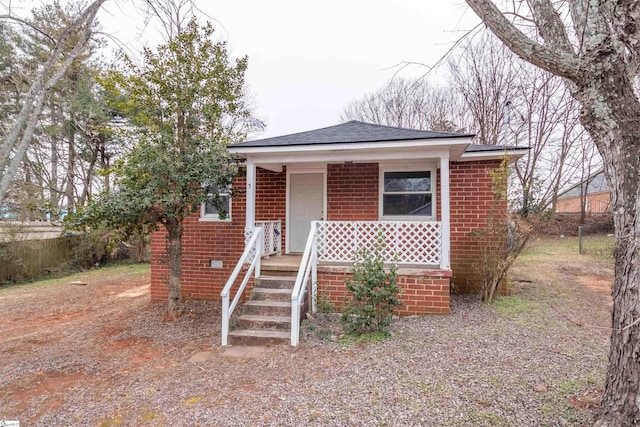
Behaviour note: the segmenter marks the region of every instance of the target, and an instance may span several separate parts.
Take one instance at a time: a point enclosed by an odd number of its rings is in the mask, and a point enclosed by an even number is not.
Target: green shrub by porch
[[[348,334],[359,335],[363,334],[378,333],[388,334],[394,308],[403,304],[398,298],[402,289],[396,284],[396,263],[394,262],[385,270],[383,254],[384,243],[380,242],[373,251],[363,249],[357,252],[354,258],[354,263],[350,270],[352,277],[345,280],[345,285],[352,296],[345,304],[342,316],[342,321]]]

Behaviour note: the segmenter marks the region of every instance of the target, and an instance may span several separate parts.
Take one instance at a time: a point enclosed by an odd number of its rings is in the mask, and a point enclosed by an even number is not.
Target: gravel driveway
[[[454,296],[452,315],[404,318],[394,324],[394,338],[377,343],[341,344],[339,324],[332,315],[319,315],[304,323],[301,344],[297,349],[283,346],[236,354],[219,346],[220,305],[209,302],[187,302],[185,315],[175,322],[164,322],[164,305],[149,303],[147,270],[136,267],[126,267],[34,285],[22,286],[0,291],[0,419],[21,420],[21,426],[126,426],[135,425],[178,426],[343,425],[490,426],[589,425],[598,398],[607,361],[610,271],[603,268],[591,271],[587,260],[562,261],[551,248],[542,273],[537,258],[514,268],[513,295],[488,306],[471,297]],[[87,286],[70,286],[70,280],[87,280]]]

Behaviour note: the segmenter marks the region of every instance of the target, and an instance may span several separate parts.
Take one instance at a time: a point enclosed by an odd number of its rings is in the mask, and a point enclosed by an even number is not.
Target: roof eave
[[[460,157],[459,161],[491,160],[502,159],[507,157],[510,164],[529,153],[529,148],[508,148],[510,149],[496,150],[492,150],[468,152],[464,152]]]
[[[364,151],[368,150],[390,148],[394,149],[409,148],[444,148],[442,147],[463,148],[460,154],[471,142],[471,136],[465,137],[417,139],[400,140],[336,143],[272,146],[244,146],[232,145],[227,148],[230,153],[241,155],[253,155],[283,153],[290,155],[297,153],[324,152],[347,151]]]

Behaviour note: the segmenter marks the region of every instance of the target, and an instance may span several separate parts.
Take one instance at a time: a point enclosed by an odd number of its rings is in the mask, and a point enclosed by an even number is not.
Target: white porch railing
[[[319,222],[313,220],[309,233],[291,297],[291,306],[292,310],[291,325],[291,346],[297,346],[299,342],[299,331],[301,312],[301,307],[307,292],[308,283],[311,279],[311,297],[312,312],[315,312],[317,275],[317,261],[316,238],[316,232]]]
[[[278,255],[282,253],[281,224],[281,220],[272,220],[268,221],[256,221],[256,227],[262,227],[264,231],[263,247],[262,254],[263,257],[268,257],[271,255]]]
[[[256,278],[260,276],[260,261],[262,256],[263,240],[263,228],[259,227],[255,227],[246,231],[246,234],[250,236],[243,252],[236,266],[221,293],[222,301],[222,346],[228,345],[229,321],[231,316],[254,270]],[[244,264],[250,264],[236,293],[230,305],[230,293],[233,286],[242,269]]]
[[[381,235],[384,240],[385,244],[384,258],[391,260],[397,257],[397,263],[416,264],[432,264],[439,265],[441,260],[442,234],[440,222],[406,221],[323,221],[317,223],[317,246],[318,260],[322,261],[343,262],[351,262],[355,251],[362,248],[372,249]]]

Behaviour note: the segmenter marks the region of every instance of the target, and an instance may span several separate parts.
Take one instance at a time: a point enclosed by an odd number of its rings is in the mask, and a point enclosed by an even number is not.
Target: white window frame
[[[407,221],[416,220],[420,221],[427,220],[435,220],[437,217],[437,210],[436,167],[425,165],[409,165],[405,166],[379,166],[379,220],[390,220]],[[429,172],[431,176],[431,189],[430,193],[432,196],[432,215],[428,216],[424,215],[384,215],[384,174],[387,172]]]
[[[206,201],[201,204],[199,221],[212,222],[231,222],[232,218],[232,203],[231,192],[229,188],[228,190],[219,192],[219,195],[224,196],[228,196],[229,204],[227,212],[227,215],[225,219],[220,219],[219,214],[217,213],[213,214],[209,213],[206,213]],[[208,193],[207,198],[208,196],[213,193]]]

